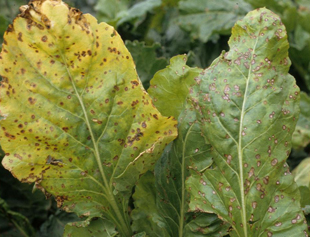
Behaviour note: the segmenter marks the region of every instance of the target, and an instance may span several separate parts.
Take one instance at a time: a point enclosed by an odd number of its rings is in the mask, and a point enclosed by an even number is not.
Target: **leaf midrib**
[[[247,101],[247,97],[250,79],[252,67],[251,63],[250,66],[248,70],[248,73],[244,95],[244,99],[242,105],[240,119],[239,131],[238,148],[239,171],[240,173],[239,183],[241,196],[242,214],[242,218],[243,226],[244,236],[248,236],[247,234],[246,207],[244,190],[243,163],[243,158],[242,137],[242,132],[245,113],[245,106]],[[258,37],[256,37],[256,41],[254,45],[250,61],[252,61],[255,53],[256,47],[258,41]]]

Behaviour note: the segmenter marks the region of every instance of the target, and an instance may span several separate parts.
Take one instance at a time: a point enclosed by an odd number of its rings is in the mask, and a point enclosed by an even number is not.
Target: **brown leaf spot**
[[[41,39],[43,42],[47,42],[48,39],[47,36],[46,37],[45,35],[41,37]]]
[[[31,97],[30,98],[29,96],[28,101],[31,105],[34,105],[36,103],[36,99]]]
[[[23,42],[22,36],[22,32],[19,32],[18,35],[18,40],[21,42]]]
[[[278,161],[275,157],[271,162],[271,165],[274,166],[278,163]]]

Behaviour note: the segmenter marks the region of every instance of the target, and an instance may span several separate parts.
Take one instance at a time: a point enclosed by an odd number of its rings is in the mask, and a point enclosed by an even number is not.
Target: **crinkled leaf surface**
[[[133,195],[135,209],[132,212],[133,226],[132,224],[133,231],[140,232],[146,231],[147,235],[151,237],[170,237],[169,233],[166,227],[165,219],[160,215],[160,211],[156,205],[156,198],[155,179],[153,172],[148,172],[142,176],[139,180],[135,188],[135,192]]]
[[[86,223],[81,223],[80,222],[81,226],[79,226],[79,223],[68,224],[65,226],[65,230],[63,236],[66,237],[84,237],[88,236],[97,237],[110,237],[117,236],[117,231],[115,231],[115,227],[114,224],[106,220],[99,218],[100,219],[92,220],[89,224],[86,220]],[[84,228],[81,227],[86,227]]]
[[[166,116],[173,116],[177,119],[186,104],[186,98],[189,92],[189,87],[195,83],[195,79],[199,74],[203,70],[198,68],[191,68],[186,65],[187,57],[184,55],[180,55],[174,57],[170,59],[170,65],[166,68],[156,73],[150,83],[151,85],[148,91],[150,95],[153,99],[155,105],[162,114]]]
[[[307,146],[310,142],[310,98],[305,92],[301,92],[300,99],[300,114],[295,130],[293,134],[292,141],[293,148],[298,149],[302,149]]]
[[[197,117],[201,124],[201,129],[203,134],[212,147],[211,151],[216,167],[190,178],[187,184],[191,194],[190,208],[192,211],[213,212],[232,225],[231,236],[306,236],[306,227],[303,214],[300,207],[300,194],[286,163],[291,147],[291,137],[298,119],[299,105],[299,89],[296,85],[293,77],[287,73],[291,62],[288,57],[288,43],[285,29],[278,16],[266,9],[259,9],[249,13],[243,20],[237,22],[232,31],[232,35],[229,41],[230,51],[221,55],[204,73],[193,88],[192,101],[196,104],[195,108]]]
[[[226,0],[211,1],[207,0],[183,0],[179,2],[179,7],[181,14],[179,17],[178,21],[181,27],[185,30],[189,32],[192,38],[201,40],[203,42],[207,42],[213,34],[229,34],[230,30],[234,23],[243,16],[244,16],[246,12],[252,10],[252,7],[244,1]]]
[[[176,121],[162,116],[152,104],[151,99],[143,88],[138,76],[131,56],[117,32],[110,26],[104,23],[98,24],[91,15],[83,15],[78,9],[70,8],[59,0],[42,0],[32,2],[29,6],[25,6],[21,14],[7,30],[4,37],[4,43],[0,61],[0,73],[3,77],[0,93],[1,102],[0,113],[3,118],[1,122],[0,143],[6,154],[2,164],[23,182],[35,182],[46,192],[54,195],[59,205],[67,211],[73,211],[80,215],[99,217],[103,215],[116,218],[114,221],[119,228],[127,231],[124,235],[130,235],[129,221],[127,217],[127,197],[139,176],[152,167],[164,148],[176,135]]]
[[[156,72],[166,67],[168,63],[168,62],[165,58],[161,57],[162,58],[157,58],[156,54],[156,50],[160,48],[160,44],[157,43],[150,46],[146,46],[144,42],[135,41],[131,42],[132,41],[126,41],[125,44],[127,48],[131,54],[136,65],[136,69],[140,79],[142,81],[144,88],[148,88],[150,84],[150,81],[153,77]]]

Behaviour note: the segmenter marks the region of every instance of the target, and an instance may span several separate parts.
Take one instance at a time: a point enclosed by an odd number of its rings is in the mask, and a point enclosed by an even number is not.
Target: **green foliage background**
[[[296,79],[302,93],[300,119],[293,137],[294,148],[288,161],[292,170],[301,163],[298,169],[309,174],[309,162],[301,162],[310,156],[310,101],[309,97],[310,89],[310,0],[219,0],[215,1],[207,0],[100,0],[66,0],[69,5],[80,9],[85,13],[90,13],[97,17],[98,21],[105,21],[116,28],[134,58],[139,76],[146,90],[150,84],[150,80],[157,71],[166,67],[171,57],[180,54],[188,54],[188,65],[197,67],[206,68],[222,51],[229,49],[227,44],[231,28],[238,19],[244,17],[246,13],[256,8],[265,7],[271,10],[280,16],[287,29],[290,45],[290,57],[292,61],[290,72]],[[79,219],[73,214],[65,213],[58,209],[52,198],[46,199],[40,190],[34,190],[30,185],[20,183],[6,170],[1,165],[0,170],[0,236],[62,236],[63,230],[66,223]],[[18,8],[22,5],[27,4],[27,0],[0,0],[0,44],[2,44],[2,37],[7,27],[13,20],[18,13]],[[301,192],[303,196],[302,205],[309,221],[309,212],[310,200],[306,197],[309,193],[309,177],[305,183],[301,184]],[[3,152],[0,152],[0,162],[4,156]]]

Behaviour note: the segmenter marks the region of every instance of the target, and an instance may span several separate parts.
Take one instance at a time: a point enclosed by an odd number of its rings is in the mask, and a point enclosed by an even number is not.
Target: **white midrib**
[[[239,168],[240,174],[239,183],[241,194],[242,215],[242,219],[244,235],[246,237],[248,236],[247,231],[247,226],[246,207],[244,190],[244,186],[243,165],[243,159],[242,138],[243,134],[242,136],[243,125],[245,113],[245,107],[247,99],[248,90],[252,66],[251,62],[252,62],[254,54],[255,54],[255,49],[258,41],[258,37],[257,36],[256,40],[251,57],[249,70],[248,71],[246,86],[244,94],[244,98],[241,111],[240,121],[239,130],[238,151]]]

